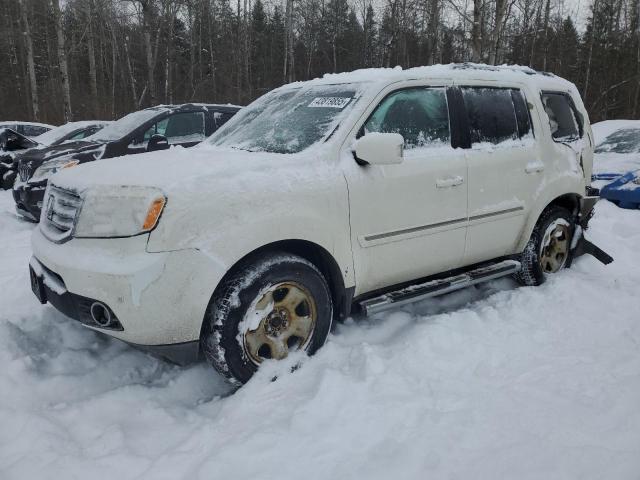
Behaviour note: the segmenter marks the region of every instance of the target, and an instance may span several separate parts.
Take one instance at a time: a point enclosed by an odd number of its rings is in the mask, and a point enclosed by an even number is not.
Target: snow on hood
[[[595,123],[591,125],[594,136],[594,141],[596,145],[600,144],[605,138],[615,131],[628,128],[636,128],[640,129],[640,120],[632,120],[618,119],[616,120],[607,120]]]
[[[227,183],[232,178],[242,177],[246,189],[252,189],[249,172],[268,179],[273,178],[274,170],[281,167],[295,167],[315,156],[312,148],[299,155],[291,154],[287,155],[245,151],[207,146],[202,148],[191,148],[173,147],[169,150],[101,160],[80,165],[71,169],[62,170],[52,178],[52,182],[58,186],[75,190],[80,192],[93,186],[154,186],[166,192],[180,190],[196,190],[201,187],[202,183],[210,179]]]
[[[593,170],[594,174],[609,173],[618,173],[623,174],[629,171],[640,169],[640,152],[620,153],[613,151],[600,152],[596,151],[594,154],[594,165]],[[640,120],[609,120],[596,123],[592,125],[596,149],[608,137],[616,132],[627,129],[636,130],[640,133]]]

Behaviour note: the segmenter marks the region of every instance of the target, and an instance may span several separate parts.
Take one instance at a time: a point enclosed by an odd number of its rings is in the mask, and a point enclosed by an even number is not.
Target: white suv
[[[574,85],[551,74],[542,74],[526,68],[455,65],[409,69],[365,70],[287,85],[263,96],[241,112],[199,147],[187,150],[180,148],[93,163],[55,174],[46,190],[40,227],[32,235],[31,285],[37,296],[83,324],[180,363],[205,355],[217,370],[233,381],[246,382],[265,359],[280,359],[296,348],[312,354],[324,344],[333,322],[357,310],[369,314],[500,276],[511,275],[531,286],[570,264],[572,257],[586,251],[608,261],[606,255],[582,238],[595,200],[587,194],[592,165],[593,139],[586,111]]]

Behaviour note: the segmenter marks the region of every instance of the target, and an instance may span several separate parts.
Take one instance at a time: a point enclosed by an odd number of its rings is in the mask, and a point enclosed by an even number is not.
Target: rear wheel
[[[545,281],[546,276],[556,273],[570,264],[572,235],[575,230],[575,222],[570,212],[564,208],[553,206],[544,211],[536,225],[528,243],[520,257],[522,268],[516,275],[516,279],[523,285],[539,285]]]
[[[331,327],[333,316],[333,309],[330,290],[321,272],[311,263],[300,257],[287,254],[270,254],[239,269],[215,294],[207,310],[201,342],[204,353],[211,364],[222,374],[233,381],[246,383],[265,360],[282,360],[292,352],[302,350],[309,354],[315,353],[325,342]]]

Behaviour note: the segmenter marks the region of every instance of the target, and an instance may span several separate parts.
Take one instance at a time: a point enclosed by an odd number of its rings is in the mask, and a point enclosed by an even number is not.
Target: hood
[[[238,191],[255,189],[256,182],[273,182],[277,171],[281,169],[297,168],[316,155],[304,154],[286,155],[261,152],[252,152],[208,146],[189,148],[175,147],[168,150],[100,160],[59,172],[52,178],[52,182],[59,186],[81,191],[92,186],[121,186],[125,185],[138,186],[151,186],[159,188],[167,193],[180,191],[184,192],[195,191],[202,193],[202,184],[214,182],[216,191],[232,183]]]
[[[96,142],[77,141],[65,143],[59,145],[37,148],[33,148],[22,153],[16,159],[22,163],[28,163],[32,170],[34,170],[47,161],[69,155],[73,155],[87,151],[89,151],[104,147],[104,143]]]

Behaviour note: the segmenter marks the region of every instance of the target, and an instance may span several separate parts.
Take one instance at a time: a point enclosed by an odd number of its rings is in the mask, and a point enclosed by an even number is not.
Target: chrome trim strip
[[[511,213],[524,210],[524,206],[519,206],[512,208],[508,209],[489,213],[473,216],[468,218],[469,221],[472,221],[499,215]]]
[[[517,206],[509,209],[468,217],[430,224],[393,231],[384,233],[368,235],[364,237],[365,241],[369,242],[392,237],[402,235],[409,234],[431,229],[457,224],[463,222],[472,221],[505,214],[513,213],[524,210],[524,206]]]
[[[467,217],[458,219],[431,224],[415,227],[384,233],[369,235],[364,237],[364,241],[373,241],[381,239],[400,235],[413,233],[421,231],[450,225],[458,223],[467,221]]]

